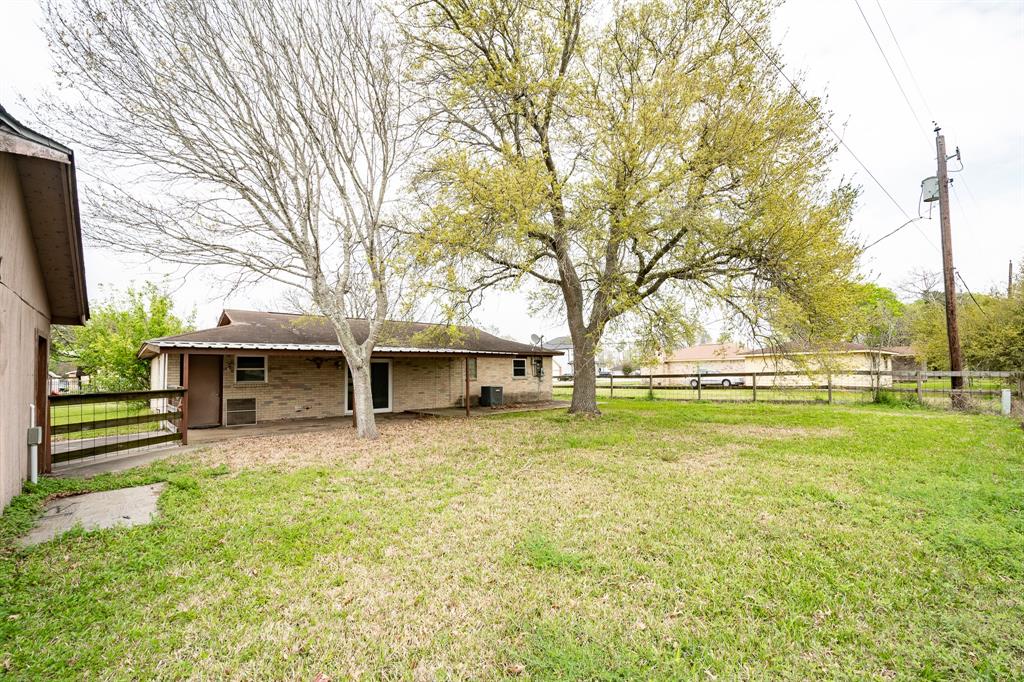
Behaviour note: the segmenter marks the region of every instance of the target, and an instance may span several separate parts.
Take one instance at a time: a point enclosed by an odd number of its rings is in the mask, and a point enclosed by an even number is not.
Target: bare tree
[[[352,375],[359,437],[376,438],[368,358],[392,317],[402,317],[416,278],[404,257],[405,243],[394,202],[395,188],[419,141],[415,97],[402,83],[405,55],[381,12],[363,0],[116,0],[49,0],[46,26],[63,82],[78,99],[50,112],[70,136],[92,153],[91,169],[101,177],[85,199],[90,237],[101,244],[179,264],[234,267],[240,285],[271,279],[299,290],[313,311],[330,318]],[[367,338],[356,338],[348,320],[354,317],[369,319]]]

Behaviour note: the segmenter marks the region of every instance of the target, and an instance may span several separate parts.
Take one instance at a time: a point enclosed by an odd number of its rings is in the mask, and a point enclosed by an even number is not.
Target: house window
[[[513,358],[513,378],[525,378],[527,375],[527,365],[526,367],[527,359],[525,358]]]
[[[237,356],[235,370],[235,383],[241,383],[266,382],[267,378],[266,356]]]
[[[477,380],[477,358],[469,358],[467,361],[468,375],[471,380]]]

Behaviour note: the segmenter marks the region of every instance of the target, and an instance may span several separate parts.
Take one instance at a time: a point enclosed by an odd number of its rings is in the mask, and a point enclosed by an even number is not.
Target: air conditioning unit
[[[503,404],[503,386],[481,386],[480,406],[485,407],[497,407]]]

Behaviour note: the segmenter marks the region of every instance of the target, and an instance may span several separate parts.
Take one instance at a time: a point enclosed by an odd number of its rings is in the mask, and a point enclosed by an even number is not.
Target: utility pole
[[[963,368],[958,326],[952,248],[951,227],[949,209],[949,182],[945,141],[944,136],[940,134],[940,127],[936,126],[934,130],[936,137],[937,169],[941,233],[947,333],[950,359],[950,368],[953,373],[961,373]],[[963,386],[963,376],[955,374],[951,378],[952,401],[953,407],[963,407],[963,398],[961,393]]]

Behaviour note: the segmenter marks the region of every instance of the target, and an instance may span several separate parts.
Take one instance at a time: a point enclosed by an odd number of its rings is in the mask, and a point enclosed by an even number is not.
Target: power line
[[[894,31],[880,0],[875,0],[878,8],[888,29],[889,33],[895,44],[902,61],[910,77],[915,89],[931,118],[934,118],[930,104],[925,96],[923,91],[908,60]]]
[[[910,110],[915,121],[930,145],[930,139],[922,124],[922,119],[918,114],[895,72],[893,67],[887,56],[862,7],[859,0],[854,0],[858,10],[874,41],[878,50],[884,61],[905,102]]]
[[[950,186],[953,191],[953,196],[957,204],[963,215],[964,219],[969,231],[973,232],[973,225],[968,215],[964,205],[959,196],[955,183],[951,181]],[[978,307],[987,315],[987,311],[983,309],[976,299],[960,273],[959,270],[956,270],[956,276],[961,282],[964,288]]]
[[[974,303],[987,317],[989,313],[981,305],[975,297],[960,274],[959,270],[955,270],[956,275]]]
[[[786,74],[772,54],[763,47],[746,27],[735,15],[727,4],[723,4],[724,9],[768,60],[782,77],[809,107],[815,111],[816,115],[842,146],[861,167],[904,216],[910,221],[911,217],[903,207],[888,190],[845,141],[835,130],[829,121],[824,118],[818,109]]]
[[[923,217],[916,217],[904,223],[895,229],[874,241],[862,249],[862,252],[867,250],[889,237],[897,233],[906,227],[918,220],[923,220]]]

